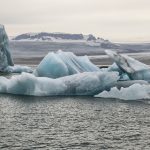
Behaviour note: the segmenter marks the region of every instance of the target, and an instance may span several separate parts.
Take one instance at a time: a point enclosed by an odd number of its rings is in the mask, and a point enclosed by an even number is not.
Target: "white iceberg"
[[[127,100],[135,100],[146,99],[150,99],[150,85],[144,84],[139,84],[138,83],[131,85],[132,86],[126,88],[122,87],[121,87],[120,91],[117,87],[110,88],[112,89],[109,91],[104,91],[97,95],[95,95],[95,97],[108,98],[113,98]]]
[[[135,80],[143,80],[150,81],[150,68],[149,66],[138,61],[133,58],[130,57],[126,55],[116,53],[116,52],[109,50],[104,51],[106,52],[109,57],[113,59],[118,66],[123,72],[127,73],[130,78],[130,79]]]
[[[64,77],[55,79],[53,79],[45,77],[36,77],[32,74],[27,73],[23,73],[20,75],[13,76],[12,78],[8,79],[4,77],[0,77],[0,93],[7,93],[25,95],[41,96],[68,95],[90,95],[92,96],[101,92],[105,90],[110,90],[110,88],[114,86],[119,78],[118,73],[114,72],[103,73],[101,72],[84,72],[86,73],[81,73]]]
[[[70,52],[64,52],[60,50],[56,53],[51,52],[49,53],[48,53],[40,63],[34,72],[35,75],[41,77],[57,78],[69,75],[71,75],[84,72],[89,72],[100,71],[100,70],[97,66],[90,62],[90,61],[87,56],[77,56]]]

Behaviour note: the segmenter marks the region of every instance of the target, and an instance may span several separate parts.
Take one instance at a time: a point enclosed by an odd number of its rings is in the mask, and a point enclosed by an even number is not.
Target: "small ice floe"
[[[122,87],[120,88],[122,89],[118,89],[117,87],[110,88],[112,89],[109,91],[104,91],[97,95],[95,95],[95,97],[108,98],[113,98],[127,100],[133,100],[146,99],[150,99],[150,85],[143,84],[139,84],[138,83],[134,84],[126,88]]]
[[[22,73],[23,72],[32,73],[33,71],[30,67],[26,66],[16,65],[12,66],[9,66],[4,69],[4,72],[9,73]]]

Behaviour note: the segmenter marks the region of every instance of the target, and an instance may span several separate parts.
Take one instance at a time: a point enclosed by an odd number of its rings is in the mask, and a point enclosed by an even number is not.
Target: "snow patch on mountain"
[[[60,33],[58,32],[52,33],[42,32],[40,33],[27,33],[19,35],[15,37],[11,38],[11,40],[16,41],[39,41],[44,42],[42,41],[49,42],[58,42],[62,43],[73,42],[80,42],[84,43],[89,46],[95,46],[107,48],[116,48],[119,46],[117,45],[112,43],[108,40],[102,39],[104,38],[99,38],[98,36],[98,38],[91,34],[87,35],[79,34]]]

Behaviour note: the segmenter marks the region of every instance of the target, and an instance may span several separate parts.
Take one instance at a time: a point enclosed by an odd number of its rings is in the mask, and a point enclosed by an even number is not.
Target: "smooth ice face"
[[[87,56],[79,57],[70,52],[68,52],[58,51],[57,53],[53,53],[53,52],[47,54],[44,58],[40,63],[37,68],[34,72],[35,75],[40,77],[44,77],[57,78],[65,76],[79,73],[86,72],[100,71],[100,69],[98,67],[91,63]]]
[[[5,31],[5,29],[3,25],[0,25],[0,71],[2,71],[8,66],[12,66],[14,65],[13,63],[13,59],[12,61],[11,55],[9,49],[9,42],[8,37]]]
[[[116,84],[117,80],[119,79],[118,74],[119,73],[113,72],[104,73],[98,72],[88,72],[84,73],[81,73],[64,77],[60,78],[54,79],[43,77],[36,77],[32,74],[27,73],[23,73],[20,75],[13,76],[10,80],[4,77],[0,77],[0,93],[7,93],[25,95],[44,96],[65,95],[91,95],[91,96],[99,93],[105,90],[109,89]]]
[[[134,80],[145,80],[149,81],[150,79],[150,68],[149,66],[138,61],[130,57],[125,55],[119,54],[110,50],[107,50],[105,51],[108,56],[113,59],[118,66],[122,71],[127,73],[130,78]]]
[[[142,84],[135,84],[131,85],[131,86],[127,88],[123,88],[123,87],[119,90],[118,88],[114,87],[108,92],[109,91],[104,91],[101,93],[95,96],[95,97],[108,98],[113,98],[127,100],[131,100],[146,99],[150,99],[150,92],[149,94],[150,89],[150,85]]]

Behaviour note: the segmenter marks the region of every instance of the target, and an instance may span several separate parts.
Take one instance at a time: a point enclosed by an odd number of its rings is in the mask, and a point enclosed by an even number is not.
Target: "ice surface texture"
[[[119,72],[120,75],[124,73],[128,74],[128,75],[132,80],[119,82],[115,85],[117,86],[110,89],[112,90],[108,91],[104,91],[101,93],[95,96],[95,97],[112,98],[116,98],[128,100],[145,99],[150,99],[150,84],[147,82],[145,82],[150,80],[150,68],[149,66],[138,61],[128,56],[119,54],[115,52],[109,50],[105,52],[116,62],[112,66],[108,68],[108,71],[115,71]],[[117,63],[117,67],[116,65]]]
[[[69,75],[85,72],[89,72],[100,71],[100,70],[97,66],[90,62],[90,61],[87,56],[82,56],[77,57],[77,56],[70,52],[64,52],[60,50],[56,53],[54,53],[52,52],[47,54],[38,66],[36,70],[34,72],[35,75],[40,77],[44,77],[57,78]]]
[[[118,73],[114,72],[109,72],[105,73],[99,72],[84,72],[86,73],[81,73],[64,77],[53,79],[45,77],[36,77],[32,74],[27,73],[23,73],[20,75],[13,76],[10,80],[4,77],[0,77],[0,93],[5,93],[18,94],[25,95],[44,96],[65,95],[90,95],[92,96],[101,92],[105,90],[109,90],[110,88],[114,86],[119,78]]]
[[[118,66],[123,72],[127,73],[130,78],[130,79],[135,80],[143,80],[150,81],[150,68],[149,66],[138,61],[133,58],[130,57],[126,55],[119,54],[113,51],[109,50],[106,50],[108,51],[104,51],[111,57],[109,58],[112,58]]]
[[[23,73],[20,75],[13,76],[12,78],[8,79],[4,77],[0,77],[0,93],[6,93],[26,95],[43,96],[66,95],[88,95],[92,96],[109,98],[130,99],[146,99],[150,98],[149,92],[150,90],[150,86],[148,82],[146,82],[150,80],[150,67],[128,56],[124,55],[111,51],[106,51],[107,54],[114,60],[114,64],[107,69],[103,70],[98,68],[97,66],[90,62],[87,56],[79,57],[70,52],[65,52],[59,51],[56,53],[51,53],[47,54],[35,70],[33,74],[28,74],[32,73],[32,69],[26,66],[20,66],[18,65],[14,66],[9,49],[9,44],[8,38],[3,25],[0,25],[0,72],[18,73],[25,72],[29,72],[27,73]],[[117,81],[122,80],[124,81]]]
[[[3,25],[0,25],[0,71],[4,71],[2,70],[8,66],[12,66],[14,65],[13,63],[13,59],[12,61],[11,55],[9,49],[9,42],[8,37],[5,31],[5,29]]]
[[[22,73],[23,72],[32,73],[33,71],[30,67],[26,66],[16,65],[14,66],[9,66],[4,69],[4,72],[9,73]]]
[[[24,66],[20,66],[18,65],[14,66],[13,59],[12,59],[9,47],[9,42],[8,37],[6,33],[5,29],[3,25],[0,25],[0,72],[13,73],[29,72],[30,72],[31,74],[32,70],[30,67]]]
[[[135,84],[131,85],[131,86],[127,88],[121,87],[120,91],[118,88],[114,87],[109,91],[104,91],[101,93],[95,96],[96,97],[110,98],[114,98],[127,100],[131,100],[146,99],[150,99],[150,85],[142,84]]]

